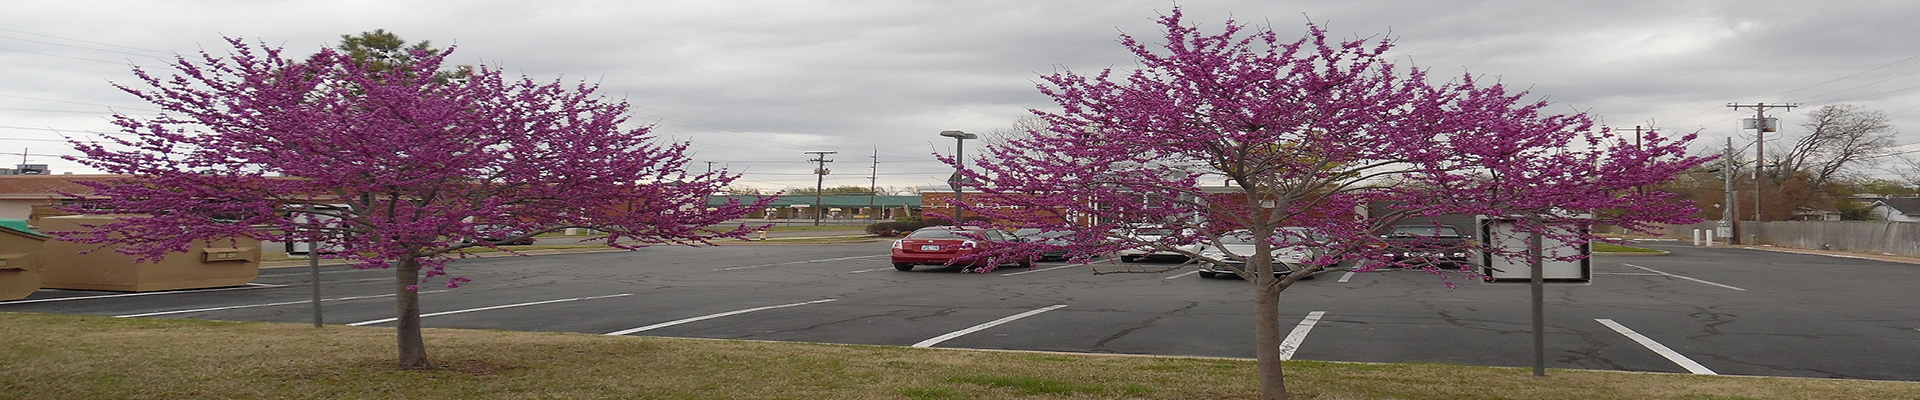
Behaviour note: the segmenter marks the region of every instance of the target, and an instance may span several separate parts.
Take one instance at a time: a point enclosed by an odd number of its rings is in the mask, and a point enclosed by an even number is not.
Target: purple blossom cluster
[[[1516,232],[1540,232],[1571,243],[1597,239],[1587,228],[1600,223],[1644,232],[1664,224],[1693,222],[1694,206],[1669,192],[1647,189],[1711,158],[1686,155],[1693,134],[1675,138],[1648,131],[1639,145],[1594,124],[1587,114],[1550,115],[1542,111],[1549,104],[1466,75],[1438,83],[1419,68],[1400,68],[1387,61],[1391,39],[1332,40],[1318,25],[1309,24],[1304,38],[1285,43],[1273,30],[1252,28],[1230,21],[1216,34],[1182,23],[1179,9],[1160,19],[1166,41],[1156,47],[1124,34],[1121,41],[1134,55],[1139,66],[1121,72],[1108,68],[1090,76],[1066,71],[1043,77],[1038,89],[1058,103],[1058,111],[1032,110],[1047,126],[993,148],[966,169],[975,188],[1020,209],[1049,209],[1054,213],[1006,212],[1007,207],[967,207],[1008,226],[1077,232],[1069,256],[1084,260],[1128,248],[1178,249],[1182,244],[1215,242],[1219,233],[1248,228],[1274,245],[1292,240],[1267,234],[1279,227],[1306,227],[1322,234],[1319,245],[1332,249],[1297,276],[1345,261],[1363,270],[1395,265],[1375,234],[1410,217],[1457,214],[1517,220]],[[1184,233],[1141,242],[1122,233],[1137,223],[1182,228]],[[1033,244],[1008,247],[982,257],[1019,257],[1042,250]],[[1387,205],[1388,212],[1361,213],[1375,203]],[[1501,257],[1526,256],[1503,249],[1487,248]],[[1296,277],[1267,282],[1285,287]],[[1249,270],[1250,282],[1265,275]]]
[[[136,68],[137,83],[117,86],[165,111],[156,117],[115,116],[114,122],[132,138],[110,136],[106,143],[74,142],[83,155],[70,159],[125,178],[91,185],[98,198],[72,208],[75,212],[125,214],[123,220],[64,235],[68,240],[121,244],[118,250],[150,260],[187,248],[193,242],[248,237],[266,241],[317,242],[332,250],[319,256],[343,258],[362,268],[399,267],[404,287],[417,288],[418,280],[446,276],[446,262],[471,246],[493,247],[502,234],[518,239],[577,227],[601,233],[594,240],[623,249],[655,244],[709,244],[710,240],[745,237],[745,226],[713,228],[767,203],[707,205],[708,197],[738,177],[724,172],[688,173],[687,143],[659,143],[646,126],[627,127],[628,103],[598,95],[595,86],[505,77],[492,67],[464,68],[456,75],[442,71],[447,52],[415,51],[411,62],[387,66],[355,62],[350,55],[329,48],[302,59],[289,59],[282,49],[251,45],[230,37],[231,54],[178,58],[169,77]],[[468,280],[454,276],[444,281],[450,288]]]

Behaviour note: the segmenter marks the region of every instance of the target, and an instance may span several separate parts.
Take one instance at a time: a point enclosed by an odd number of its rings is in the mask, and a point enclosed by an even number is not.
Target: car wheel
[[[896,270],[901,271],[909,271],[914,268],[914,264],[908,263],[894,263],[893,265]]]
[[[1199,277],[1209,279],[1216,278],[1219,274],[1215,272],[1207,271],[1201,271],[1197,273]]]
[[[1126,263],[1131,263],[1138,262],[1140,258],[1137,256],[1123,255],[1119,257],[1119,261]]]
[[[1029,259],[1019,263],[1018,266],[1031,269],[1034,268],[1035,264],[1034,260]]]

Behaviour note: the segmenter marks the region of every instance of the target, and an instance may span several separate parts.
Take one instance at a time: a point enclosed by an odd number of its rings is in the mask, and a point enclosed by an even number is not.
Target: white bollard
[[[1715,240],[1714,235],[1714,231],[1705,231],[1705,246],[1709,247],[1713,246]]]
[[[1702,229],[1694,229],[1692,232],[1693,246],[1702,246]]]

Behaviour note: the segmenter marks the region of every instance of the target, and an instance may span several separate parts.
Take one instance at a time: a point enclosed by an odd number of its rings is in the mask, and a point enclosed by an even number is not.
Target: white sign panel
[[[1482,272],[1495,282],[1525,282],[1531,280],[1531,268],[1526,257],[1519,256],[1527,253],[1531,234],[1514,230],[1513,220],[1481,218],[1479,222],[1480,237],[1496,252],[1482,252]],[[1590,257],[1572,261],[1555,259],[1578,255],[1591,256],[1589,243],[1568,243],[1549,236],[1542,237],[1542,279],[1547,282],[1574,283],[1586,283],[1592,280]],[[1580,229],[1575,227],[1567,227],[1563,229]],[[1506,254],[1501,256],[1493,253]]]

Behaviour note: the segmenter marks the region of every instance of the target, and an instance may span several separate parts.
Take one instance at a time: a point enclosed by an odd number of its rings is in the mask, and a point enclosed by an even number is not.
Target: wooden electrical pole
[[[1768,104],[1763,102],[1750,104],[1730,103],[1726,106],[1737,110],[1743,108],[1753,108],[1756,112],[1753,127],[1756,132],[1756,155],[1754,176],[1755,186],[1755,202],[1754,219],[1757,223],[1762,220],[1762,202],[1763,172],[1766,166],[1764,151],[1764,133],[1777,131],[1777,125],[1766,118],[1765,114],[1768,109],[1775,108],[1783,108],[1789,111],[1798,104]]]
[[[815,159],[807,160],[816,163],[816,168],[814,172],[817,176],[816,189],[815,193],[816,197],[813,207],[815,212],[814,221],[814,226],[820,226],[825,209],[822,204],[822,197],[824,177],[830,172],[824,165],[832,160],[825,159],[827,155],[838,153],[835,151],[809,151],[804,153],[815,155]]]

